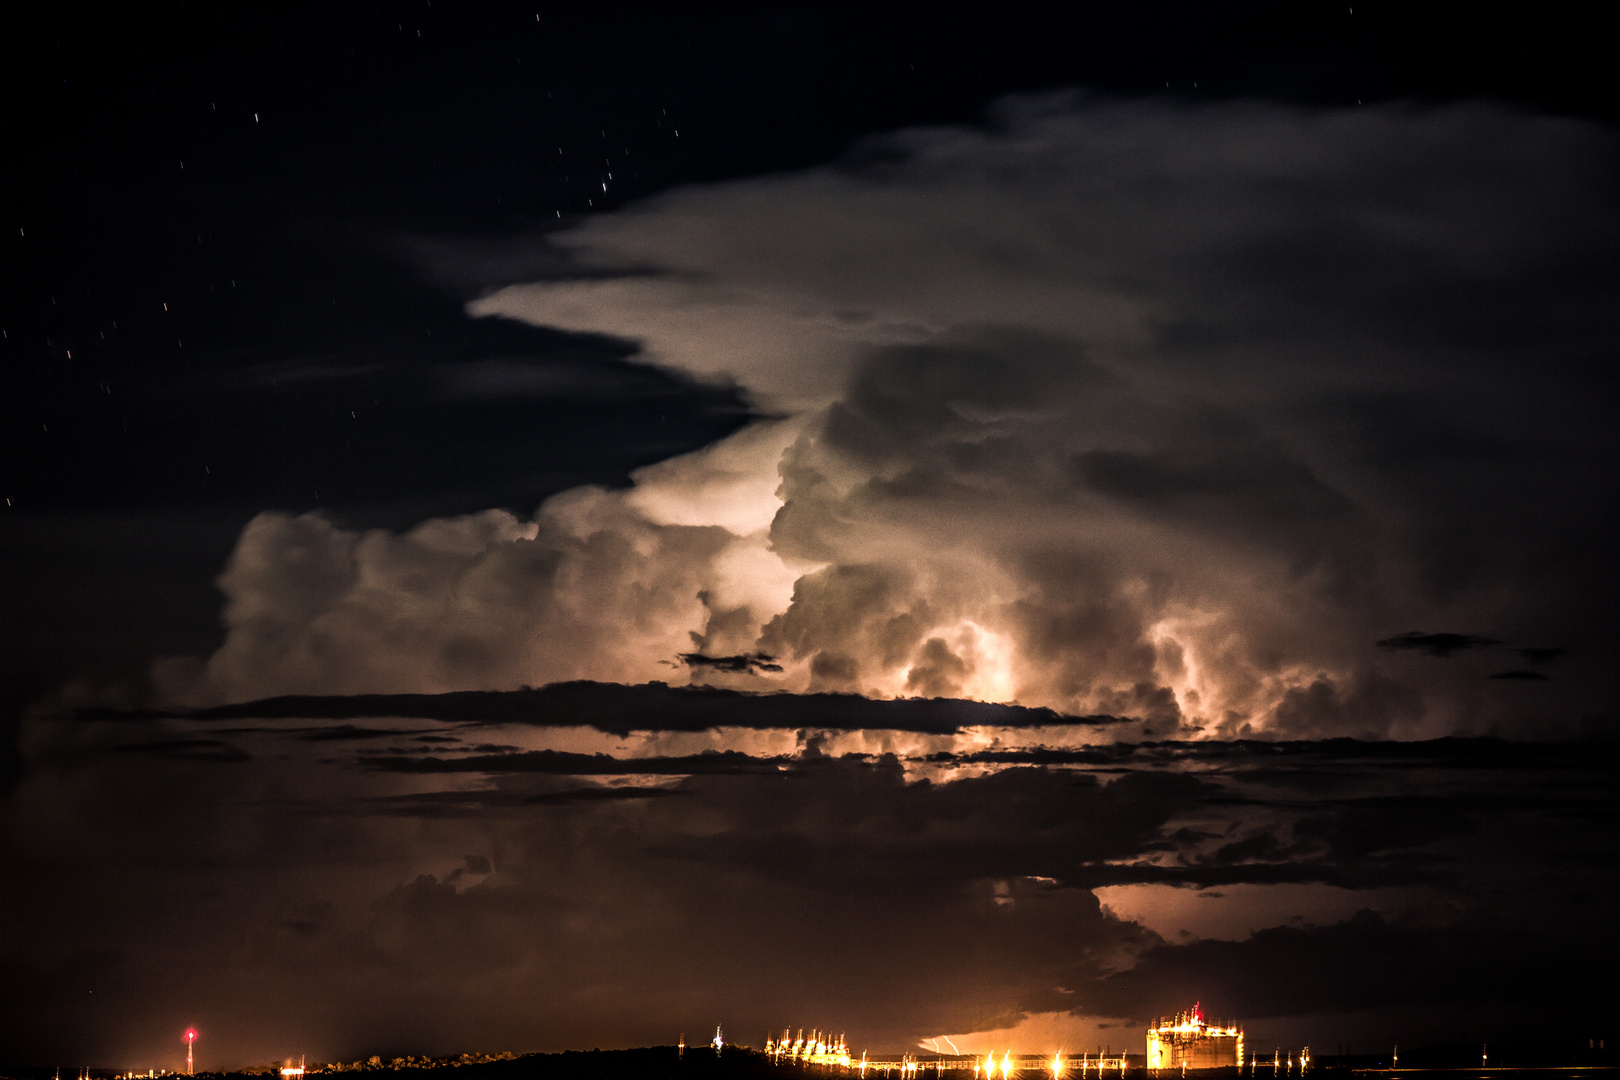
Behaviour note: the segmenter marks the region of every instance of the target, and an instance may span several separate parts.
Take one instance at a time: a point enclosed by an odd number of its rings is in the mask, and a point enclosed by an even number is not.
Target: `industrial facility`
[[[1153,1020],[1149,1026],[1146,1038],[1146,1065],[1149,1070],[1174,1069],[1230,1068],[1240,1066],[1244,1060],[1244,1037],[1241,1029],[1234,1021],[1224,1025],[1207,1022],[1199,1004],[1193,1010]]]

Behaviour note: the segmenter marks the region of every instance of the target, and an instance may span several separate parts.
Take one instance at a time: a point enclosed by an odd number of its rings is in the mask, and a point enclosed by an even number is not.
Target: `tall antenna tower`
[[[184,1037],[187,1047],[187,1067],[186,1071],[188,1076],[193,1075],[193,1044],[198,1034],[193,1027],[188,1027]]]

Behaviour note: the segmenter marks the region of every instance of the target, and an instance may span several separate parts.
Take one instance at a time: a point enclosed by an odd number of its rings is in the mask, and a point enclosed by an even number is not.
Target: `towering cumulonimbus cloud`
[[[768,654],[783,671],[696,664],[693,676],[737,686],[976,698],[1141,717],[1153,732],[1414,735],[1577,722],[1597,711],[1615,594],[1602,534],[1615,515],[1615,433],[1597,389],[1616,340],[1613,136],[1599,128],[1485,106],[1319,112],[1237,104],[1204,107],[1053,99],[1006,104],[983,130],[917,129],[879,140],[834,168],[678,191],[552,236],[582,270],[578,279],[505,287],[470,305],[470,313],[634,339],[648,361],[703,379],[735,379],[771,417],[706,450],[643,470],[627,491],[569,491],[524,520],[503,511],[360,537],[313,518],[261,517],[248,528],[225,575],[227,642],[212,658],[164,668],[170,697],[206,702],[276,693],[501,688],[579,677],[631,681],[680,676],[676,657]],[[1492,644],[1451,656],[1375,644],[1421,633],[1464,634]],[[1535,679],[1489,679],[1525,648],[1559,658]]]
[[[208,703],[288,693],[425,692],[522,686],[578,678],[632,682],[671,677],[679,652],[751,642],[759,624],[788,602],[793,572],[765,546],[766,517],[748,520],[761,483],[737,463],[773,462],[792,430],[792,421],[754,426],[693,462],[679,459],[643,470],[639,486],[626,494],[581,487],[552,499],[529,521],[504,510],[424,522],[404,533],[343,531],[318,515],[261,514],[247,526],[219,583],[226,596],[227,640],[206,662],[185,658],[160,661],[156,679],[172,703]]]

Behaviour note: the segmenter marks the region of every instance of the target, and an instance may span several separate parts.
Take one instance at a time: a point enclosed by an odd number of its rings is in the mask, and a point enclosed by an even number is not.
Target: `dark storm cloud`
[[[1077,724],[1098,727],[1122,722],[1114,716],[1068,717],[1050,710],[955,699],[916,699],[877,701],[854,694],[808,694],[753,693],[717,687],[672,687],[658,682],[636,686],[587,682],[572,682],[508,692],[472,691],[441,694],[389,694],[338,696],[291,696],[202,709],[153,712],[84,709],[78,715],[88,720],[174,716],[209,721],[252,719],[347,719],[392,717],[478,724],[509,723],[543,727],[584,725],[622,736],[634,731],[703,731],[715,728],[881,730],[950,734],[975,726],[1019,728]],[[358,737],[355,727],[308,729],[307,737],[340,738]]]
[[[607,754],[587,754],[542,750],[494,755],[482,754],[461,758],[361,757],[358,762],[364,767],[382,771],[408,773],[478,772],[491,774],[524,773],[571,776],[618,775],[691,775],[781,771],[788,763],[784,760],[758,759],[746,754],[730,751],[671,757],[619,759]]]
[[[306,739],[318,727],[272,723],[266,713],[331,715],[340,701],[282,701],[183,716],[36,719],[26,732],[30,769],[12,801],[1,900],[23,925],[66,928],[102,961],[93,985],[105,1011],[68,1022],[85,973],[65,968],[48,935],[8,940],[4,1043],[43,1052],[64,1038],[127,1055],[177,1007],[243,1060],[275,1056],[290,1039],[315,1057],[664,1040],[666,1030],[766,1031],[821,1015],[870,1048],[903,1049],[921,1035],[978,1030],[1078,1008],[1085,1023],[1128,1021],[1199,995],[1232,1010],[1289,1016],[1379,1001],[1374,979],[1303,978],[1310,966],[1346,944],[1391,958],[1420,938],[1420,921],[1454,912],[1419,954],[1435,971],[1383,1000],[1443,1002],[1447,971],[1478,974],[1470,949],[1513,941],[1504,972],[1543,977],[1526,925],[1553,918],[1569,936],[1602,925],[1612,868],[1615,748],[1609,743],[1197,741],[1018,749],[1005,739],[1064,733],[1063,726],[967,725],[959,735],[908,734],[902,722],[943,710],[950,721],[916,725],[957,732],[960,719],[1013,714],[1007,707],[580,684],[556,690],[577,718],[595,696],[637,732],[632,702],[696,703],[731,729],[769,734],[790,702],[802,729],[833,732],[856,718],[896,721],[863,737],[1004,740],[954,753],[822,755],[814,739],[792,753],[662,751],[685,730],[639,735],[610,752],[493,745],[450,756],[413,726],[397,731],[399,754]],[[1260,905],[1244,932],[1192,945],[1099,904],[1226,905],[1239,913],[1275,890],[1306,889],[1366,900],[1379,914],[1290,926]],[[574,733],[485,713],[475,723],[538,739]],[[399,716],[401,699],[356,699],[356,712]],[[1479,1000],[1520,1002],[1523,994],[1478,988]],[[1277,972],[1302,975],[1278,1006]],[[245,759],[225,759],[221,723]],[[329,730],[352,737],[356,726],[337,718]],[[507,697],[454,697],[483,706]]]
[[[610,801],[651,799],[660,797],[678,795],[678,791],[658,788],[608,787],[585,787],[561,791],[527,795],[523,800],[526,805],[553,805]]]
[[[682,653],[676,658],[687,667],[697,669],[704,668],[733,673],[768,672],[780,673],[783,669],[781,665],[775,662],[775,657],[767,653],[760,652],[752,654],[744,654],[729,656],[710,656],[699,653]]]
[[[233,744],[220,739],[204,738],[191,738],[124,744],[117,748],[120,752],[155,754],[182,760],[236,764],[252,760],[252,756]]]
[[[343,724],[301,729],[291,729],[285,732],[290,737],[309,742],[321,742],[382,739],[396,737],[401,733],[392,729],[364,728],[348,724]],[[432,735],[416,736],[417,741],[438,741],[455,742],[454,738]]]
[[[1429,633],[1418,631],[1413,631],[1378,641],[1377,646],[1387,650],[1403,650],[1418,651],[1430,656],[1448,658],[1460,651],[1482,648],[1502,644],[1497,639],[1476,635],[1456,633]]]
[[[1426,912],[1392,920],[1369,910],[1339,924],[1271,927],[1239,942],[1217,941],[1159,945],[1143,954],[1132,968],[1089,984],[1083,1007],[1127,1010],[1131,1016],[1149,1017],[1185,995],[1189,986],[1236,1016],[1291,1017],[1313,1012],[1350,1013],[1415,1006],[1481,1013],[1492,1022],[1506,1023],[1527,1008],[1553,1021],[1545,1035],[1577,1033],[1600,1019],[1603,1008],[1590,998],[1586,974],[1593,964],[1612,963],[1613,949],[1608,943],[1589,943],[1547,927],[1527,932],[1477,924],[1452,912]]]
[[[1026,873],[1064,886],[1086,888],[1135,883],[1204,887],[1242,883],[1319,882],[1352,889],[1439,882],[1447,875],[1443,857],[1414,855],[1419,848],[1473,831],[1468,814],[1514,809],[1512,796],[1458,793],[1440,797],[1411,795],[1313,800],[1308,806],[1292,798],[1234,800],[1221,785],[1201,784],[1188,777],[1122,768],[1104,771],[1116,781],[1104,790],[1091,774],[1008,769],[1021,755],[1008,754],[995,776],[896,792],[892,821],[862,826],[878,833],[906,832],[906,820],[959,821],[971,816],[980,803],[995,803],[1003,817],[981,851],[958,835],[940,836],[937,850],[902,839],[865,857],[836,829],[843,873],[883,875],[885,865],[921,885],[936,875],[930,865],[948,866],[947,876],[967,873],[993,849],[1023,865]],[[533,751],[457,758],[361,757],[362,767],[395,773],[572,776],[790,776],[820,783],[840,769],[883,769],[884,762],[847,754],[835,764],[821,758],[760,758],[732,751],[675,757],[614,758],[610,755]],[[1240,837],[1197,831],[1152,835],[1162,823],[1197,806],[1219,811],[1239,807],[1276,812],[1290,823],[1285,829],[1270,823]],[[1098,827],[1117,842],[1120,827],[1138,851],[1162,851],[1173,860],[1116,862],[1088,839]],[[593,794],[547,792],[530,799],[610,798],[611,788]],[[1150,832],[1135,831],[1126,823],[1133,812],[1145,813]],[[746,849],[746,842],[731,833],[725,847],[736,857]],[[1317,767],[1334,756],[1319,746],[1307,749]],[[984,874],[1009,872],[1005,862],[978,868]],[[767,803],[782,806],[782,794],[762,794]],[[882,814],[877,803],[868,803],[864,814]],[[983,763],[988,755],[969,755],[968,763]],[[1273,773],[1264,782],[1279,785],[1285,779]],[[806,836],[804,843],[827,844]]]

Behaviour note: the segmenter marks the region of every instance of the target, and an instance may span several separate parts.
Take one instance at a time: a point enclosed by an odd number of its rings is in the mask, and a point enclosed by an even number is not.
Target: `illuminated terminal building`
[[[813,1030],[808,1040],[801,1029],[797,1039],[792,1039],[790,1031],[785,1030],[780,1040],[767,1038],[764,1053],[779,1061],[785,1057],[790,1061],[806,1064],[839,1066],[846,1069],[852,1066],[846,1039],[841,1035],[835,1037],[828,1033]]]
[[[1242,1030],[1234,1023],[1224,1026],[1208,1023],[1199,1007],[1190,1011],[1156,1019],[1148,1027],[1146,1046],[1146,1064],[1148,1069],[1226,1068],[1237,1067],[1243,1062],[1244,1038]]]

